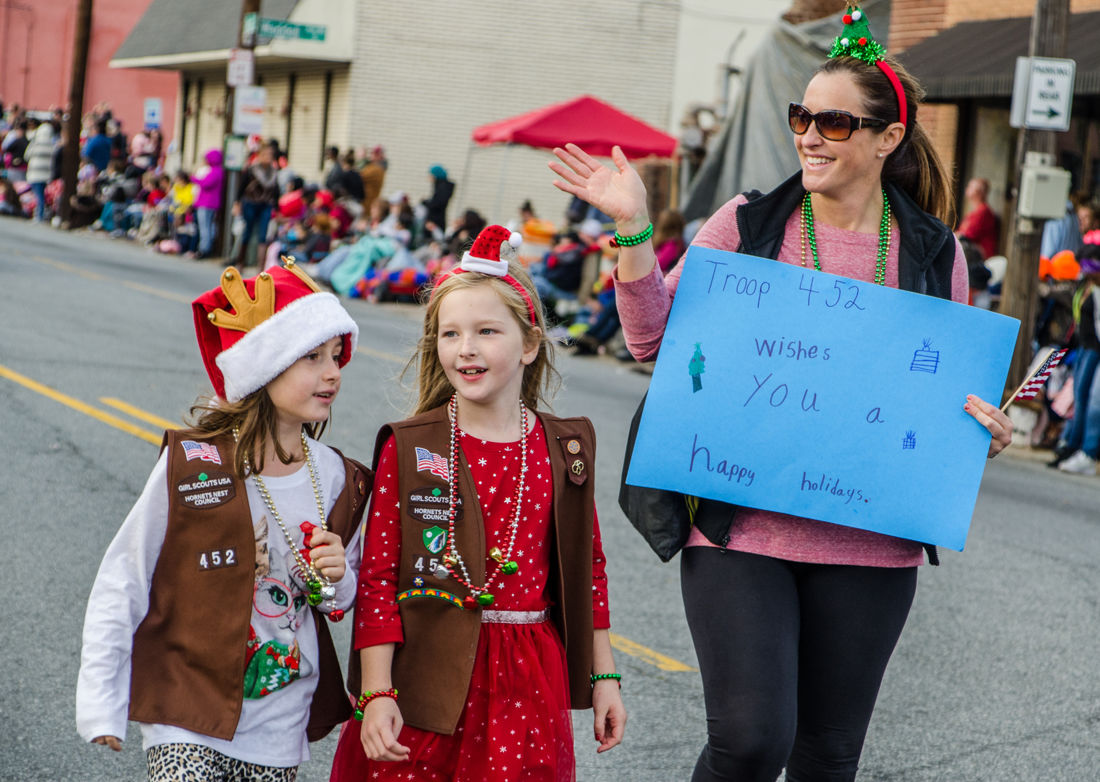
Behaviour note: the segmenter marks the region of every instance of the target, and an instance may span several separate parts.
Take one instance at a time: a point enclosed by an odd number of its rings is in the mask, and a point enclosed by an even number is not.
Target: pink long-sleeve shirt
[[[915,541],[770,511],[741,508],[730,530],[729,549],[801,562],[886,567],[909,567],[924,563],[923,546]],[[684,263],[684,258],[664,277],[657,265],[649,276],[627,283],[615,278],[617,306],[628,348],[639,361],[651,360],[657,355]],[[873,281],[879,235],[861,233],[816,223],[815,230],[821,270],[848,278]],[[725,204],[702,227],[691,244],[735,252],[741,242],[735,211],[748,200],[741,194]],[[795,265],[802,265],[800,217],[797,209],[788,218],[778,261]],[[951,288],[953,302],[967,303],[968,282],[965,258],[957,240]],[[901,238],[896,226],[891,230],[885,285],[898,288],[898,250]],[[696,529],[692,530],[687,545],[714,546]],[[807,247],[807,264],[813,263]]]

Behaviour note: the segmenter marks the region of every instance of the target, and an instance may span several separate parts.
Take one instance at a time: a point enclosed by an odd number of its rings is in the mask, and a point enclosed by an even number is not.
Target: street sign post
[[[305,40],[311,40],[321,42],[325,40],[327,28],[323,25],[298,23],[272,18],[259,17],[255,14],[249,14],[245,16],[244,31],[244,36],[247,42],[252,36],[264,38],[275,38]]]
[[[236,88],[231,131],[233,135],[246,136],[263,133],[263,115],[266,99],[266,88],[259,86],[243,86]]]
[[[230,50],[227,72],[227,86],[233,87],[251,86],[254,80],[254,57],[252,49],[235,48]]]
[[[1074,60],[1038,57],[1019,57],[1017,61],[1010,117],[1010,126],[1037,130],[1068,131],[1070,124],[1076,64]]]
[[[223,156],[223,164],[226,171],[234,172],[238,172],[244,169],[248,158],[247,139],[243,136],[233,135],[225,136]]]

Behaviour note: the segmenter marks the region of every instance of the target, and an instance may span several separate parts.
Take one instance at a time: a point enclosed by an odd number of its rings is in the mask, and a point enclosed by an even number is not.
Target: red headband
[[[847,12],[841,17],[844,25],[841,35],[834,40],[832,48],[828,55],[831,58],[842,56],[853,57],[869,64],[876,64],[892,84],[899,107],[899,121],[908,128],[908,118],[907,103],[903,87],[894,69],[882,59],[886,56],[886,49],[873,38],[867,19],[862,9],[849,0]]]
[[[477,272],[500,279],[515,289],[523,298],[527,306],[529,318],[532,326],[538,326],[536,311],[532,300],[526,289],[511,274],[500,275],[500,276],[484,272]],[[459,266],[457,266],[450,271],[439,276],[433,288],[429,298],[429,302],[433,299],[436,291],[445,279],[453,275],[469,271]]]
[[[890,82],[895,92],[899,107],[899,121],[907,127],[907,102],[905,96],[904,89],[899,78],[894,70],[886,61],[879,59],[875,63],[886,76]]]

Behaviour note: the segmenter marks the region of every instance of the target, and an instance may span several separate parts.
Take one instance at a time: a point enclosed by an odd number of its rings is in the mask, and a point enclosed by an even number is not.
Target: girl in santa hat
[[[140,722],[150,781],[188,779],[295,780],[298,765],[309,756],[308,740],[317,740],[351,714],[325,620],[339,621],[353,601],[359,560],[358,531],[369,487],[370,471],[319,442],[359,330],[333,294],[323,293],[292,262],[244,281],[233,267],[225,270],[220,287],[201,295],[193,304],[199,346],[217,397],[192,407],[196,420],[191,429],[166,431],[160,457],[141,495],[106,552],[88,602],[76,699],[78,732],[87,740],[120,751],[128,718]]]
[[[610,644],[606,575],[593,497],[594,433],[588,418],[560,418],[537,410],[554,375],[541,305],[529,276],[514,258],[519,236],[498,225],[483,229],[457,269],[439,278],[429,300],[417,356],[419,395],[414,417],[382,427],[375,448],[376,479],[359,582],[350,683],[356,697],[356,721],[345,726],[334,761],[333,780],[574,780],[575,774],[570,708],[593,708],[598,753],[620,743],[626,719]]]

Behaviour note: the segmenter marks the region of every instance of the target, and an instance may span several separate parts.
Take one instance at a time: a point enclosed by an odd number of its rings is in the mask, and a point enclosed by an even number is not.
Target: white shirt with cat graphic
[[[295,766],[310,757],[306,732],[310,703],[317,684],[318,643],[312,613],[308,610],[304,580],[284,534],[269,512],[252,479],[246,482],[257,547],[256,585],[253,596],[242,712],[233,738],[230,742],[162,724],[142,724],[143,748],[169,743],[199,744],[245,762],[278,767]],[[90,596],[85,622],[83,654],[77,689],[77,722],[80,735],[87,740],[103,735],[125,736],[130,674],[130,649],[133,633],[148,611],[148,593],[167,527],[166,456],[162,454],[142,493],[106,552]],[[316,505],[308,468],[304,465],[290,476],[262,478],[296,548],[303,548],[301,521],[318,522]],[[310,440],[327,515],[345,484],[344,461],[330,448]],[[337,585],[336,606],[349,612],[354,599],[360,559],[359,534],[347,547],[345,576]]]

